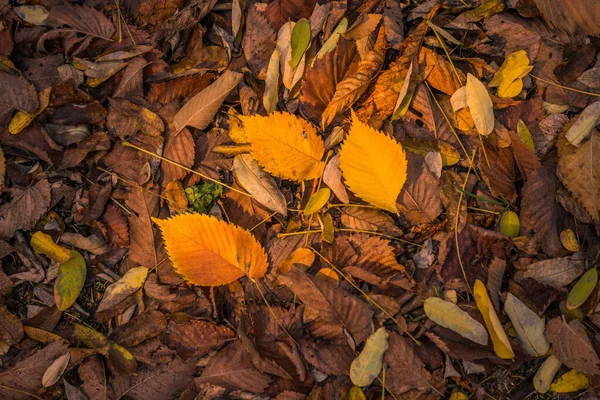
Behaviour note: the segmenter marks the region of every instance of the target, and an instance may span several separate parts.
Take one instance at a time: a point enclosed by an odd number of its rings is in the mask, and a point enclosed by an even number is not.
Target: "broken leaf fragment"
[[[567,309],[570,310],[576,309],[584,303],[590,295],[596,286],[598,279],[598,273],[596,268],[592,268],[583,275],[575,285],[569,294],[566,304]]]
[[[169,257],[176,272],[189,282],[197,285],[212,286],[228,284],[246,275],[251,278],[260,278],[266,273],[268,266],[267,257],[262,246],[258,243],[251,233],[233,224],[218,220],[214,217],[195,213],[178,215],[164,220],[153,218],[153,221],[160,227]]]
[[[69,260],[61,264],[59,268],[58,276],[55,282],[54,291],[54,297],[58,309],[64,311],[74,304],[80,293],[84,285],[87,273],[87,268],[85,260],[79,252],[72,250]]]
[[[352,363],[350,369],[350,379],[355,385],[361,387],[370,385],[379,374],[382,368],[382,362],[385,351],[388,349],[388,339],[389,335],[385,327],[381,327],[374,333],[367,338],[364,348],[356,359]]]
[[[513,351],[507,336],[499,319],[494,309],[488,294],[484,283],[480,280],[476,280],[473,291],[477,306],[483,317],[487,328],[493,343],[494,350],[497,356],[501,358],[508,359],[514,358],[514,351]]]
[[[407,172],[407,159],[401,144],[394,139],[360,121],[353,111],[350,130],[340,149],[340,166],[347,186],[360,198],[380,208],[394,213],[398,212],[396,200],[406,180]]]
[[[477,130],[481,135],[486,136],[492,132],[494,128],[494,120],[493,105],[486,87],[476,77],[469,73],[467,74],[466,93],[466,102]]]
[[[437,324],[445,328],[449,329],[474,342],[484,346],[488,344],[488,336],[484,326],[452,302],[435,297],[430,297],[424,301],[424,309],[428,318]]]

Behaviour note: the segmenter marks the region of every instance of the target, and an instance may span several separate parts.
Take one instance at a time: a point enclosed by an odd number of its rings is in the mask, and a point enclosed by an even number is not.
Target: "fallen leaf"
[[[265,170],[277,176],[299,182],[320,177],[325,165],[321,160],[324,152],[323,140],[318,136],[314,127],[306,121],[288,113],[272,113],[265,117],[257,115],[250,117],[241,117],[248,140],[251,144],[253,156]]]
[[[339,154],[337,154],[331,158],[325,167],[323,174],[323,181],[331,190],[339,200],[343,203],[348,203],[350,202],[348,194],[345,187],[342,182],[342,172],[339,166]]]
[[[219,348],[232,339],[236,337],[235,333],[227,327],[218,325],[207,321],[192,320],[187,322],[181,323],[169,322],[168,328],[170,332],[167,339],[167,343],[173,348],[183,355],[193,353],[199,356],[203,356]]]
[[[517,333],[518,338],[522,348],[529,355],[533,357],[543,357],[548,351],[550,346],[544,335],[545,327],[545,323],[543,318],[541,318],[524,304],[516,297],[509,292],[507,295],[504,307],[505,312],[507,313]]]
[[[56,384],[66,370],[69,364],[71,356],[70,353],[66,353],[55,360],[48,368],[44,373],[42,377],[42,387],[50,387]]]
[[[26,22],[35,25],[43,25],[49,14],[48,10],[42,6],[36,5],[24,5],[19,7],[14,7],[14,10],[17,15]]]
[[[353,113],[350,131],[340,150],[340,167],[343,173],[346,184],[358,197],[380,208],[394,213],[398,212],[396,201],[406,179],[407,163],[406,156],[400,144],[393,139],[359,121],[357,116]]]
[[[17,112],[10,121],[8,129],[11,134],[18,134],[25,128],[40,114],[45,110],[48,105],[50,101],[51,88],[47,88],[39,93],[39,106],[36,110],[31,113],[27,113],[22,111]]]
[[[290,42],[291,50],[291,59],[289,63],[291,68],[293,69],[297,67],[305,53],[311,40],[311,28],[310,24],[308,20],[303,18],[296,22],[292,31]]]
[[[39,219],[48,209],[50,205],[50,186],[48,180],[41,180],[15,196],[10,203],[5,203],[0,209],[0,239],[7,240],[12,238],[15,232],[20,229],[25,230],[31,229]]]
[[[312,195],[306,205],[303,212],[306,216],[311,215],[318,211],[326,205],[331,195],[331,190],[328,188],[321,188]]]
[[[167,320],[164,314],[156,310],[151,310],[139,314],[127,323],[118,327],[110,336],[111,339],[123,346],[127,348],[135,346],[162,333],[167,328]]]
[[[466,101],[477,130],[481,135],[486,136],[492,132],[494,128],[494,117],[492,101],[486,88],[476,77],[470,74],[467,74],[466,93]]]
[[[54,286],[54,296],[56,305],[59,310],[64,311],[73,305],[79,296],[85,282],[87,274],[87,267],[85,259],[79,252],[72,250],[70,254],[70,258],[59,266],[58,276]]]
[[[204,129],[211,123],[213,118],[225,99],[241,80],[243,76],[243,74],[227,71],[208,87],[196,95],[185,104],[174,117],[174,124],[176,131],[180,131],[186,126],[191,126],[200,129]]]
[[[117,343],[109,339],[100,333],[92,329],[74,322],[74,337],[79,340],[88,347],[93,349],[97,349],[99,353],[107,358],[110,366],[114,368],[115,372],[125,374],[134,374],[137,369],[137,362],[131,353],[126,349]]]
[[[45,21],[45,24],[59,26],[66,25],[70,27],[74,30],[91,36],[103,39],[110,40],[115,32],[114,24],[101,12],[93,8],[85,6],[77,6],[70,4],[65,4],[52,7],[50,13]]]
[[[248,9],[246,17],[246,30],[242,42],[242,47],[250,68],[255,75],[260,79],[265,79],[266,77],[268,62],[276,47],[276,33],[280,26],[272,26],[262,13],[258,9],[257,4],[252,4]],[[282,24],[288,21],[286,19]]]
[[[566,308],[569,310],[573,310],[577,308],[583,304],[588,298],[591,294],[595,288],[598,281],[598,273],[596,268],[592,268],[584,274],[583,274],[579,280],[572,289],[569,294],[566,303]]]
[[[495,353],[501,358],[510,359],[515,356],[507,336],[492,305],[485,286],[480,280],[476,280],[473,290],[478,309],[480,310],[493,343]]]
[[[0,342],[8,346],[14,345],[20,342],[24,335],[23,325],[19,317],[11,313],[4,305],[0,305],[0,315],[2,319],[0,323]]]
[[[276,49],[280,55],[280,72],[282,76],[282,80],[283,84],[288,90],[292,90],[296,84],[302,77],[305,66],[305,57],[301,57],[299,61],[299,65],[292,66],[293,62],[292,55],[293,50],[292,45],[292,35],[295,29],[296,23],[292,21],[288,21],[279,29],[277,37],[277,45]],[[308,32],[310,35],[310,30]]]
[[[518,214],[512,211],[508,210],[508,211],[503,212],[500,218],[499,222],[500,232],[510,237],[515,238],[520,235],[520,223]]]
[[[431,297],[425,300],[424,307],[425,312],[428,318],[439,325],[451,330],[466,338],[484,346],[488,344],[488,336],[484,326],[452,302],[445,301],[437,297]]]
[[[426,77],[426,81],[433,87],[449,95],[453,95],[457,90],[461,88],[462,84],[465,80],[465,74],[459,69],[455,69],[446,59],[435,52],[425,47],[422,47],[419,53],[419,63],[424,71]]]
[[[54,261],[61,263],[67,262],[71,256],[71,252],[65,248],[56,244],[50,235],[48,235],[40,231],[33,233],[30,242],[30,244],[36,253],[40,253],[45,255]]]
[[[276,111],[279,97],[279,76],[280,54],[278,49],[276,48],[273,52],[269,61],[266,74],[265,83],[265,89],[263,97],[263,105],[268,113]]]
[[[591,136],[596,126],[600,121],[600,100],[587,106],[581,113],[565,134],[566,138],[573,146],[578,147]]]
[[[249,232],[235,225],[221,221],[209,215],[191,214],[183,214],[164,220],[154,219],[155,223],[160,227],[169,256],[176,271],[189,281],[197,285],[214,286],[226,284],[234,281],[245,275],[251,278],[260,278],[266,273],[268,266],[267,258],[263,248]]]
[[[548,322],[546,329],[546,336],[552,345],[554,355],[566,365],[579,371],[584,371],[588,374],[595,375],[600,372],[598,365],[600,361],[588,337],[584,326],[579,320],[575,320],[568,323],[561,317],[556,317]]]
[[[544,362],[538,370],[535,375],[533,379],[533,383],[536,390],[540,393],[546,393],[550,388],[555,375],[563,364],[555,355],[550,355]]]
[[[428,373],[424,367],[423,361],[419,357],[409,340],[401,336],[395,332],[391,332],[388,341],[389,347],[384,357],[384,363],[388,366],[386,370],[386,386],[390,392],[398,396],[411,390],[416,389],[420,391],[427,391],[431,389],[430,384],[427,379]]]
[[[401,141],[402,146],[406,150],[424,157],[431,152],[439,152],[442,157],[443,166],[448,166],[455,165],[461,158],[459,153],[453,146],[446,142],[439,140],[417,139],[406,139]]]
[[[379,374],[382,368],[382,361],[385,353],[388,348],[388,344],[387,340],[389,335],[385,327],[381,327],[367,338],[362,351],[352,363],[350,370],[350,379],[355,385],[360,387],[370,385]]]
[[[588,378],[582,373],[574,369],[570,370],[562,375],[550,386],[550,390],[555,393],[568,393],[580,391],[588,388],[591,384]]]
[[[508,98],[517,96],[521,91],[523,87],[522,79],[533,69],[533,66],[529,66],[529,59],[525,50],[520,50],[507,56],[504,62],[495,74],[492,80],[489,84],[490,87],[498,87],[498,96],[501,97]]]
[[[107,287],[100,303],[95,313],[101,313],[106,310],[112,308],[129,296],[137,291],[144,285],[148,272],[148,268],[142,266],[140,267],[135,267],[128,270],[122,278]]]
[[[262,169],[254,159],[248,154],[242,155],[238,155],[234,158],[233,167],[233,171],[239,184],[260,203],[270,210],[275,211],[287,217],[287,202],[277,185],[274,179]]]
[[[566,229],[560,232],[560,240],[564,247],[571,252],[575,253],[579,251],[580,247],[576,236],[574,232],[570,229]]]
[[[341,217],[341,221],[344,226],[354,229],[380,232],[388,235],[397,236],[401,236],[402,232],[395,224],[393,218],[389,215],[375,208],[357,207],[345,207],[340,209],[342,213]]]

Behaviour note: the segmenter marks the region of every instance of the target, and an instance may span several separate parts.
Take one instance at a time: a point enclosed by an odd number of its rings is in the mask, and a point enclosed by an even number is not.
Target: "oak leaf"
[[[322,139],[318,136],[315,128],[308,122],[289,113],[272,113],[265,117],[259,115],[248,117],[244,116],[240,117],[243,123],[248,141],[250,142],[253,156],[264,169],[274,175],[299,182],[305,180],[318,178],[322,173],[325,164],[321,161],[324,151],[324,145]]]
[[[396,200],[406,180],[407,172],[407,158],[401,145],[395,140],[359,121],[357,116],[353,113],[350,131],[343,144],[340,151],[340,165],[346,184],[357,196],[375,206],[394,213],[398,212]]]
[[[160,227],[168,254],[173,264],[175,270],[190,282],[197,285],[214,286],[230,283],[246,275],[251,278],[260,278],[266,273],[268,266],[267,257],[262,247],[249,232],[235,225],[219,220],[209,215],[191,214],[183,214],[165,220],[153,219]]]

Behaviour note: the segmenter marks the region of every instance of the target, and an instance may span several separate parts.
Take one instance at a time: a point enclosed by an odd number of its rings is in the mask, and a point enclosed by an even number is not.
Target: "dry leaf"
[[[359,207],[345,207],[340,209],[342,213],[341,217],[341,221],[344,226],[354,229],[378,232],[393,236],[401,236],[402,232],[395,224],[394,219],[389,215],[379,210],[373,208]]]
[[[35,251],[45,255],[54,261],[62,263],[68,260],[71,256],[71,252],[65,248],[56,244],[50,235],[48,235],[40,231],[33,233],[30,242],[30,244]]]
[[[348,203],[350,202],[348,194],[342,182],[342,172],[339,166],[339,154],[337,154],[330,159],[325,168],[323,174],[323,181],[333,192],[338,199],[343,203]]]
[[[364,348],[356,359],[352,363],[350,370],[350,378],[353,383],[358,386],[367,386],[371,384],[379,374],[382,368],[382,362],[385,351],[389,348],[387,340],[389,335],[385,327],[381,327],[367,338]]]
[[[343,173],[346,185],[359,197],[373,205],[394,213],[398,212],[396,200],[406,180],[407,168],[406,156],[400,144],[393,139],[359,121],[357,116],[353,113],[350,131],[340,150],[340,167]]]
[[[533,383],[536,390],[540,393],[546,393],[550,388],[553,379],[555,375],[563,364],[555,355],[550,355],[544,362],[535,375],[533,379]]]
[[[523,304],[519,299],[510,293],[508,293],[505,301],[504,310],[508,315],[517,333],[521,346],[526,353],[533,357],[543,357],[548,351],[550,346],[544,335],[545,327],[544,319],[539,317],[536,313]]]
[[[575,320],[568,323],[561,317],[556,317],[548,322],[546,329],[546,336],[552,345],[554,355],[567,366],[591,375],[595,375],[600,373],[598,366],[600,362],[595,350],[588,337],[584,326],[579,320]]]
[[[214,286],[226,284],[234,281],[245,275],[251,278],[260,278],[266,273],[268,266],[267,258],[263,248],[249,232],[235,225],[221,221],[209,215],[191,214],[183,214],[164,220],[154,219],[161,229],[166,248],[175,270],[190,282],[197,285]]]
[[[271,113],[266,118],[258,115],[250,117],[241,117],[248,140],[251,144],[253,156],[265,170],[277,176],[299,182],[320,177],[325,163],[321,161],[324,151],[323,140],[318,136],[314,127],[306,121],[288,113]]]
[[[20,193],[14,196],[11,202],[3,205],[0,209],[0,239],[7,240],[12,238],[16,230],[27,230],[31,229],[42,215],[46,212],[50,205],[50,186],[47,180],[41,180]]]
[[[235,72],[227,71],[208,87],[196,95],[185,104],[174,117],[174,124],[176,131],[180,131],[186,126],[191,126],[200,129],[206,128],[212,121],[216,113],[229,93],[235,88],[242,79],[243,75]]]
[[[69,364],[71,356],[70,353],[67,353],[57,358],[48,368],[45,372],[42,378],[42,385],[45,387],[50,387],[56,384],[66,370]]]
[[[85,282],[87,274],[87,267],[85,259],[79,252],[72,249],[70,259],[60,265],[57,278],[54,287],[54,296],[56,305],[59,310],[64,311],[73,305],[79,296]]]
[[[492,132],[494,128],[494,120],[493,105],[486,87],[474,76],[470,74],[467,74],[466,95],[466,101],[477,130],[481,135],[486,136]]]
[[[591,382],[583,373],[578,371],[574,369],[572,369],[565,373],[553,383],[550,387],[550,391],[557,393],[566,393],[577,392],[585,389],[591,386]]]
[[[473,290],[478,309],[480,310],[493,343],[495,353],[501,358],[509,359],[514,358],[514,353],[504,330],[492,305],[485,286],[480,280],[476,280]]]
[[[428,318],[439,325],[451,330],[470,340],[484,346],[488,345],[488,335],[483,325],[473,318],[467,313],[451,302],[435,297],[431,297],[425,300],[424,307],[425,312]]]
[[[136,267],[127,271],[123,277],[116,282],[108,286],[96,311],[96,313],[101,313],[106,310],[110,309],[114,307],[126,298],[137,291],[144,285],[148,272],[148,268],[144,267]]]
[[[508,98],[517,96],[521,91],[523,87],[522,79],[533,69],[533,66],[529,66],[529,59],[525,50],[520,50],[507,56],[504,62],[495,74],[492,80],[489,84],[490,87],[498,87],[498,96]]]

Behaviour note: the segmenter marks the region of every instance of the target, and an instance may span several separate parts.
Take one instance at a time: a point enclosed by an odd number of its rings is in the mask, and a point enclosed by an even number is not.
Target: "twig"
[[[463,184],[462,190],[459,197],[455,218],[454,228],[455,244],[457,254],[457,258],[467,287],[471,293],[473,293],[468,281],[464,267],[461,257],[459,245],[458,234],[458,227],[460,211],[460,207],[464,196],[464,192],[469,178],[476,152],[477,151],[473,149],[472,156],[470,159],[469,168]]]
[[[565,86],[537,76],[530,73],[529,76],[533,77],[535,79],[553,86],[555,86],[565,90],[592,96],[600,97],[600,94],[581,90]]]

